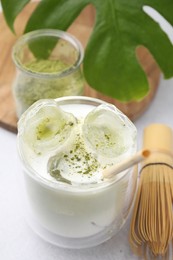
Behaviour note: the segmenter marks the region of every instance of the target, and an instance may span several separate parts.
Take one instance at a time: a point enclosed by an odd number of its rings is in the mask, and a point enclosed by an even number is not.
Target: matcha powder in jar
[[[84,84],[84,80],[80,66],[83,60],[83,48],[78,40],[68,33],[58,30],[42,29],[44,30],[39,30],[28,33],[20,37],[13,48],[12,57],[17,69],[17,74],[13,86],[13,93],[16,104],[16,108],[17,116],[20,117],[23,112],[31,105],[39,99],[45,99],[56,98],[64,96],[74,96],[83,94]]]

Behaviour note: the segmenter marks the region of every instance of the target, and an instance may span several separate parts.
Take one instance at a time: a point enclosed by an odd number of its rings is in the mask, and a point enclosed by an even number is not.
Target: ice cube
[[[80,134],[78,133],[74,139],[74,142],[66,150],[58,152],[56,155],[51,157],[48,162],[47,169],[48,173],[55,179],[58,181],[63,182],[75,184],[79,184],[96,183],[100,181],[101,181],[102,177],[101,171],[102,173],[101,165],[102,164],[98,163],[97,159],[91,152],[87,151],[85,147],[84,142]]]
[[[40,154],[47,152],[54,149],[58,149],[71,138],[72,132],[76,124],[76,118],[70,113],[64,112],[57,104],[55,100],[40,100],[35,103],[24,113],[19,121],[18,128],[19,132],[19,136],[22,137],[23,142],[35,152],[35,153]]]
[[[127,117],[118,110],[115,106],[107,104],[102,104],[90,112],[86,117],[84,121],[83,128],[83,137],[85,141],[86,146],[90,147],[91,150],[97,154],[101,161],[105,160],[110,161],[120,161],[122,156],[124,156],[128,153],[130,153],[133,151],[136,137],[136,128]]]

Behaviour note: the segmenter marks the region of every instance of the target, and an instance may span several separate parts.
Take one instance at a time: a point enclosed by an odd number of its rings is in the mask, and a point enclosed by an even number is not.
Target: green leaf
[[[138,62],[136,55],[136,47],[143,45],[148,49],[155,59],[164,74],[165,78],[173,77],[173,46],[165,33],[155,21],[142,10],[145,5],[152,7],[163,15],[173,26],[173,1],[171,0],[121,0],[108,0],[104,1],[96,0],[42,0],[27,24],[25,32],[42,28],[50,28],[66,30],[86,5],[90,3],[94,5],[96,9],[96,21],[93,31],[86,48],[84,63],[84,74],[89,84],[97,90],[105,94],[123,101],[134,100],[138,100],[148,93],[149,87],[146,75]]]
[[[73,6],[71,6],[71,0],[42,0],[29,21],[25,29],[25,33],[30,31],[39,29],[43,28],[47,28],[60,29],[65,31],[79,14],[83,8],[84,8],[88,1],[81,1],[73,0]],[[39,41],[31,43],[29,47],[33,50],[32,51],[37,58],[47,58],[49,55],[50,51],[56,44],[56,40],[52,41],[51,43],[49,39],[48,40],[44,39],[44,43],[43,41],[38,47]],[[71,12],[71,8],[74,8],[74,12]],[[58,28],[57,26],[57,19],[59,20],[58,24]],[[66,22],[64,24],[64,17]],[[67,16],[64,14],[68,14]]]
[[[1,3],[4,15],[7,23],[11,30],[14,32],[14,23],[15,19],[17,16],[22,10],[25,6],[26,4],[30,2],[30,0],[1,0]]]
[[[85,6],[91,1],[89,0],[42,0],[32,15],[26,27],[25,32],[27,32],[38,29],[45,28],[57,29],[66,30],[74,20],[80,13]]]

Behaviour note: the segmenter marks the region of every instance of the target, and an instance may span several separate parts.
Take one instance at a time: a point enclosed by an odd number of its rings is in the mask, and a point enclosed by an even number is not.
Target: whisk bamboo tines
[[[145,161],[141,166],[141,172],[138,190],[132,216],[130,231],[130,242],[132,249],[140,254],[148,248],[149,248],[154,256],[165,255],[167,251],[169,243],[173,238],[173,134],[172,129],[167,126],[159,124],[152,124],[145,129],[144,132],[143,149],[149,149],[154,152]]]

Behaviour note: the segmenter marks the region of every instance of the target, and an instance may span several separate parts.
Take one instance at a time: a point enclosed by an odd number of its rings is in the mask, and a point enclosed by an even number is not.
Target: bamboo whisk
[[[154,256],[162,255],[163,257],[167,252],[169,243],[173,238],[173,134],[172,129],[167,126],[160,124],[153,124],[144,129],[143,148],[145,149],[149,149],[154,152],[142,163],[140,180],[136,199],[132,216],[130,231],[130,243],[133,250],[140,254],[145,253],[148,248],[150,249]]]

